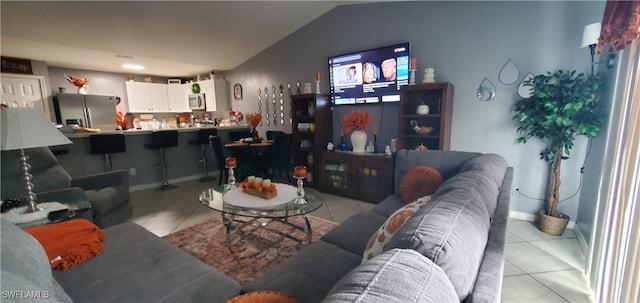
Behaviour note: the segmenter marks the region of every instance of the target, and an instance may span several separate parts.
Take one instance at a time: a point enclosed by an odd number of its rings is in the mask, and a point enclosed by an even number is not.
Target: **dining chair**
[[[273,138],[273,144],[268,155],[261,156],[258,162],[261,166],[261,170],[268,175],[271,179],[275,179],[277,177],[282,177],[282,180],[286,179],[287,182],[292,182],[291,171],[292,171],[291,148],[292,135],[284,133],[276,133]]]
[[[285,134],[285,132],[281,131],[271,131],[271,130],[266,132],[266,139],[269,140],[273,140],[274,136],[277,134]]]
[[[219,175],[219,181],[218,185],[222,185],[224,181],[228,178],[228,172],[225,166],[225,157],[222,142],[220,137],[216,135],[209,135],[209,143],[212,149],[216,162],[218,168],[220,172]],[[223,176],[225,177],[223,180]]]

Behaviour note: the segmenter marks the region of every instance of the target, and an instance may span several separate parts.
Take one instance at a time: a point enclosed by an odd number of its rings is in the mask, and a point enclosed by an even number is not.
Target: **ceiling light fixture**
[[[135,64],[123,64],[122,67],[127,69],[138,70],[144,70],[144,66]]]

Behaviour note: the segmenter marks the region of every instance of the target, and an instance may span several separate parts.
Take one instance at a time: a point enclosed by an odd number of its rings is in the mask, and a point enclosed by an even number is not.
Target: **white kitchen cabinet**
[[[128,112],[135,113],[162,112],[168,112],[169,110],[167,91],[167,85],[154,83],[134,82],[128,81],[126,84],[128,108]]]
[[[167,84],[167,91],[169,112],[190,112],[191,110],[188,103],[188,95],[191,91],[191,84]]]
[[[206,102],[206,112],[212,112],[225,113],[229,110],[227,95],[227,81],[220,79],[210,79],[206,80],[202,80],[197,82],[200,86],[201,92],[205,94]]]

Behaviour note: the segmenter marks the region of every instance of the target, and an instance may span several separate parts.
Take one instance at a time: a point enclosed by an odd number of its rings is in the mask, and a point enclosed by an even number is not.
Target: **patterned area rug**
[[[280,236],[271,232],[258,229],[249,234],[245,238],[231,246],[233,253],[230,252],[226,236],[226,228],[219,218],[207,221],[163,237],[172,244],[196,257],[205,263],[217,269],[243,285],[251,281],[256,277],[282,262],[302,249],[304,245],[285,237]],[[308,216],[312,229],[312,241],[318,241],[322,236],[335,227],[337,223],[312,216]],[[306,234],[283,224],[272,222],[269,227],[285,233],[291,233],[297,238],[306,240]],[[289,221],[303,227],[305,222],[299,217],[293,217]]]

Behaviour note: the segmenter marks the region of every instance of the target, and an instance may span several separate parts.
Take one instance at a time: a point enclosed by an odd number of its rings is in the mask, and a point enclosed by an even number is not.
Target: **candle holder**
[[[297,180],[297,196],[294,202],[297,205],[304,205],[308,203],[308,201],[304,198],[305,192],[303,186],[303,179],[305,179],[306,178],[307,170],[305,166],[296,166],[294,169],[294,176]]]
[[[225,186],[225,191],[230,191],[230,190],[238,188],[236,184],[236,181],[234,173],[234,169],[237,165],[236,159],[232,157],[230,157],[225,159],[225,166],[228,170],[228,178],[227,183]]]

